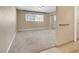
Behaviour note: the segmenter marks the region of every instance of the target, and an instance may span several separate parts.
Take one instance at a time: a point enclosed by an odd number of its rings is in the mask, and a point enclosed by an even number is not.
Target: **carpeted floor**
[[[47,49],[45,48],[51,47],[55,45],[54,43],[56,38],[56,31],[54,30],[39,30],[37,31],[29,31],[17,32],[17,34],[15,40],[14,40],[9,52],[10,53],[37,53],[41,51],[39,50]]]

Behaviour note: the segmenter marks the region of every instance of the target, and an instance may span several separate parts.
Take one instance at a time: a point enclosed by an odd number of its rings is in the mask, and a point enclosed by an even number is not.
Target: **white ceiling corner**
[[[56,11],[56,6],[16,6],[17,9],[24,10],[35,11],[40,12],[44,12],[48,13]],[[39,10],[39,8],[40,8],[40,9]]]

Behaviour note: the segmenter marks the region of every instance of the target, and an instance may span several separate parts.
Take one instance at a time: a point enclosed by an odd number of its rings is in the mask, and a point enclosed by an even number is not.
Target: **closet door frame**
[[[74,42],[77,42],[77,6],[74,6]]]

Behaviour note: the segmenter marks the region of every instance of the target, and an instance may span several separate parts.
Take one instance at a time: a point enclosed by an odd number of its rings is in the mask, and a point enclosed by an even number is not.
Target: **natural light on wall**
[[[32,14],[25,14],[25,20],[27,21],[31,21],[42,22],[44,21],[44,15]]]
[[[56,15],[54,15],[54,20],[56,23]]]

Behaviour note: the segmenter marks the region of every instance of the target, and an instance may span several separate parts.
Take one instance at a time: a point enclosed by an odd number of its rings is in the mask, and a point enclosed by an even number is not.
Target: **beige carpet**
[[[56,31],[54,30],[39,30],[37,31],[29,31],[17,32],[17,34],[15,40],[14,40],[9,52],[12,53],[37,53],[41,51],[39,50],[47,49],[45,48],[51,47],[55,45],[54,43],[56,38]]]

